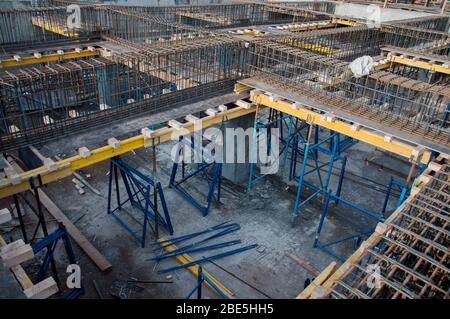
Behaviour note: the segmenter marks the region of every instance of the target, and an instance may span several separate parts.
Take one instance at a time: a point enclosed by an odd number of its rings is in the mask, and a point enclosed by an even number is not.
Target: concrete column
[[[256,114],[253,113],[225,122],[223,127],[224,145],[224,158],[225,162],[222,168],[222,177],[223,177],[237,184],[243,184],[247,183],[250,169],[249,159],[250,148],[252,141],[252,131],[254,123],[255,115]],[[245,137],[244,146],[242,143],[243,141],[236,138],[232,142],[227,141],[227,128],[234,129],[242,129],[245,131],[250,133]],[[234,147],[234,159],[233,163],[226,163],[227,144],[229,148],[232,144]],[[239,152],[245,152],[245,163],[237,163],[238,150],[239,148]]]

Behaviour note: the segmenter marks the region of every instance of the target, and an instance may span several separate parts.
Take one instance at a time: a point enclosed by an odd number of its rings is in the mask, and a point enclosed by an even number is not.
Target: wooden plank
[[[309,284],[296,298],[297,299],[308,299],[311,295],[316,287],[318,287],[324,283],[331,275],[334,271],[336,267],[336,262],[333,262],[328,266]]]
[[[18,265],[10,268],[11,271],[14,275],[18,282],[19,282],[23,289],[26,289],[32,286],[33,286],[33,284],[31,280],[27,274],[22,267],[23,266]],[[2,236],[0,236],[0,247],[3,247],[7,245],[6,241],[4,240]]]
[[[31,246],[29,244],[25,244],[25,245],[20,246],[13,249],[10,249],[1,255],[1,258],[5,265],[10,268],[18,265],[33,258],[34,256],[33,250]]]
[[[225,287],[210,274],[206,270],[202,270],[204,276],[208,277],[224,294],[231,297],[234,293]],[[186,264],[194,260],[187,254],[183,254],[174,257],[182,264]],[[190,272],[197,278],[198,272],[198,265],[193,265],[185,268]],[[163,247],[165,251],[169,252],[173,251],[177,249],[176,245],[173,244],[171,245]],[[209,283],[205,281],[207,287],[217,295],[220,296],[217,292]],[[159,237],[159,242],[169,240],[165,237]],[[165,242],[164,245],[171,243],[169,242]]]
[[[100,253],[76,227],[63,213],[59,208],[45,193],[45,192],[40,189],[38,189],[39,195],[42,204],[47,210],[57,221],[62,223],[65,226],[68,233],[71,237],[78,245],[82,249],[101,271],[104,271],[112,267],[111,263]],[[24,171],[14,162],[9,162],[18,173],[22,173]],[[29,191],[33,193],[32,189]]]
[[[301,259],[297,256],[289,253],[290,254],[286,254],[287,256],[297,263],[297,264],[311,273],[315,276],[317,276],[321,273],[306,261]]]
[[[0,247],[0,255],[4,254],[9,251],[17,248],[21,246],[25,245],[25,242],[21,239],[15,241]]]
[[[55,281],[52,277],[49,277],[44,280],[24,290],[24,292],[27,298],[32,299],[45,299],[51,296],[57,292],[59,290]]]

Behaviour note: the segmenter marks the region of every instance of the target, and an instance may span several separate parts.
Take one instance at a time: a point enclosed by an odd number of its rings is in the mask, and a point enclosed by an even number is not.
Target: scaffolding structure
[[[139,233],[120,221],[144,247],[149,220],[173,232],[160,184],[120,160],[115,156],[155,143],[169,140],[169,132],[179,134],[177,126],[194,133],[193,122],[217,125],[228,119],[256,112],[253,139],[254,152],[259,128],[280,127],[282,151],[274,156],[285,161],[290,156],[289,178],[298,185],[293,215],[313,199],[321,195],[325,202],[314,245],[344,261],[343,257],[331,251],[331,246],[352,241],[357,251],[321,288],[317,295],[339,298],[448,298],[449,176],[448,156],[440,155],[414,184],[408,176],[406,183],[391,180],[380,215],[344,198],[341,192],[346,160],[342,151],[359,139],[425,165],[437,153],[450,154],[449,19],[445,1],[409,1],[410,8],[439,14],[382,23],[372,28],[365,25],[365,21],[336,15],[337,3],[329,1],[311,1],[266,3],[255,1],[227,4],[163,6],[130,6],[76,3],[80,9],[80,24],[73,28],[67,24],[67,5],[72,2],[64,0],[45,0],[37,7],[0,8],[0,150],[8,152],[140,115],[154,113],[231,92],[235,84],[253,89],[250,99],[232,109],[211,109],[174,126],[169,125],[96,150],[94,156],[88,151],[72,158],[19,175],[8,175],[0,180],[2,198],[32,188],[36,180],[43,185],[105,159],[111,159],[108,212],[116,217],[123,207],[118,185],[120,171],[129,203],[139,211]],[[170,184],[207,216],[215,191],[220,196],[221,163],[199,164],[193,172],[176,180],[178,166],[174,165]],[[331,201],[345,205],[379,223],[372,236],[374,226],[344,238],[322,242]],[[209,183],[205,204],[181,188],[181,184],[201,173]],[[348,66],[354,59],[367,55],[373,58],[373,69],[366,75],[354,75]],[[386,209],[393,187],[401,192],[397,210],[384,222]],[[374,274],[367,270],[366,265],[378,266],[381,274],[381,286],[369,287],[366,280]],[[248,189],[259,179],[256,168],[261,163],[251,163]],[[340,162],[336,190],[331,186],[332,170]],[[387,8],[403,7],[391,1],[358,1],[383,4]],[[317,174],[318,185],[306,179],[308,174]],[[114,188],[118,207],[113,207]],[[150,194],[160,198],[153,203]],[[306,196],[305,188],[313,191]]]

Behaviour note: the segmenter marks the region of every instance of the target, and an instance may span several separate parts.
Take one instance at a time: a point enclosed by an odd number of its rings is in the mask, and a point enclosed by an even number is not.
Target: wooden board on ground
[[[65,226],[68,233],[71,237],[78,245],[82,249],[101,271],[104,271],[112,267],[111,263],[98,251],[78,229],[63,213],[59,208],[45,193],[45,192],[40,189],[38,189],[39,195],[42,204],[47,210],[56,220],[60,222]],[[24,171],[14,162],[9,162],[18,173],[22,173]]]

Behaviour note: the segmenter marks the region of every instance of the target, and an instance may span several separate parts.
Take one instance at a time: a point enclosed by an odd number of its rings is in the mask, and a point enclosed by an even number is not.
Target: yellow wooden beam
[[[295,298],[298,299],[308,299],[311,295],[312,294],[314,289],[319,286],[321,285],[331,276],[335,269],[337,264],[333,261],[330,265],[325,268],[304,290]]]
[[[295,41],[286,39],[286,40],[280,42],[287,44],[290,46],[297,47],[310,50],[317,52],[330,54],[334,54],[338,52],[339,52],[339,50],[328,47],[315,44],[312,43],[300,42]]]
[[[445,74],[450,74],[450,65],[437,64],[430,61],[426,61],[415,59],[416,58],[403,57],[395,55],[389,55],[388,54],[387,59],[391,62],[397,63],[405,65],[422,69],[429,70]]]
[[[394,138],[387,138],[384,134],[362,127],[356,127],[349,123],[336,119],[330,120],[316,112],[290,102],[283,100],[275,101],[271,101],[269,96],[263,93],[257,94],[250,96],[250,98],[253,102],[262,105],[275,109],[284,113],[292,115],[303,120],[311,120],[313,124],[321,126],[345,135],[369,144],[402,156],[416,160],[417,145],[408,144]],[[430,151],[424,150],[422,157],[420,159],[422,163],[428,163],[431,155]]]
[[[283,30],[287,30],[291,32],[298,32],[315,30],[322,29],[332,28],[337,26],[339,24],[333,22],[323,23],[319,22],[319,23],[310,22],[312,23],[299,23],[289,24],[278,26],[275,27],[278,29]]]
[[[32,18],[32,24],[36,26],[40,27],[45,30],[50,32],[65,36],[66,37],[78,37],[79,35],[78,33],[70,31],[67,30],[67,28],[58,26],[53,24],[50,24],[46,22],[39,18]]]
[[[345,25],[346,26],[358,26],[363,25],[362,23],[352,20],[340,18],[333,18],[331,22],[335,24]]]
[[[221,283],[205,270],[203,270],[203,275],[207,277],[219,288],[224,295],[231,297],[234,293],[228,289],[224,286]],[[183,254],[181,255],[174,256],[179,263],[184,264],[194,261],[188,254]],[[165,251],[170,252],[176,250],[177,246],[169,241],[170,242],[165,242],[160,244],[163,246]],[[185,268],[190,272],[196,277],[198,276],[198,272],[199,266],[197,265],[193,265]],[[206,286],[217,295],[220,297],[220,295],[206,280],[205,282]],[[165,237],[159,237],[158,242],[166,241],[168,239]],[[168,244],[172,244],[168,246]]]
[[[32,64],[41,63],[45,63],[79,58],[97,56],[100,54],[97,50],[83,50],[79,52],[75,51],[65,52],[61,54],[55,53],[44,55],[38,58],[34,56],[23,57],[19,60],[14,59],[10,59],[0,60],[0,67],[12,67]]]
[[[178,137],[187,135],[197,130],[206,128],[220,123],[229,120],[255,112],[256,108],[253,106],[249,108],[237,107],[216,114],[203,117],[199,121],[195,126],[190,122],[184,123],[183,128],[179,130],[169,127],[165,127],[155,130],[152,134],[152,140],[145,139],[143,134],[119,141],[119,146],[115,148],[109,145],[101,147],[91,151],[89,156],[85,157],[78,155],[59,161],[55,161],[55,166],[50,170],[45,165],[19,174],[18,178],[12,180],[5,178],[0,180],[0,199],[31,189],[30,182],[30,178],[34,179],[36,184],[39,184],[37,178],[40,174],[43,184],[47,184],[65,177],[70,176],[73,172],[119,155],[147,146],[156,145],[171,140],[178,140]]]

